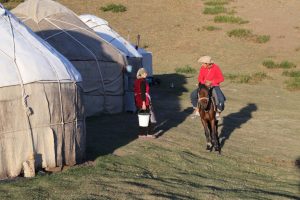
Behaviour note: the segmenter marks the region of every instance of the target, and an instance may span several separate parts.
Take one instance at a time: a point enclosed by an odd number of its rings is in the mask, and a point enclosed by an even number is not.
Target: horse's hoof
[[[210,143],[208,143],[206,147],[206,150],[212,151],[213,147],[214,146]]]

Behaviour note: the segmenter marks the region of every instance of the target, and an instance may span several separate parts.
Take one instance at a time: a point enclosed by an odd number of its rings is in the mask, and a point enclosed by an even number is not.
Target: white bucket
[[[138,114],[139,126],[144,127],[148,127],[150,118],[150,114],[148,113],[140,113]]]

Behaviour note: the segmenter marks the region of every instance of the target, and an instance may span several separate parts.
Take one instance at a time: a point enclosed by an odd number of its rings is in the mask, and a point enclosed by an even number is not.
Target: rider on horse
[[[199,58],[198,63],[202,63],[198,77],[198,80],[199,84],[204,84],[208,87],[212,87],[212,94],[215,99],[216,103],[217,110],[216,115],[216,119],[219,120],[220,118],[220,114],[224,109],[224,103],[226,99],[220,88],[220,83],[224,81],[224,78],[222,73],[218,65],[214,63],[210,56],[204,56]],[[198,97],[198,88],[192,92],[191,95],[191,100],[194,110],[195,108],[194,113],[195,115],[199,115],[199,111],[197,107]]]

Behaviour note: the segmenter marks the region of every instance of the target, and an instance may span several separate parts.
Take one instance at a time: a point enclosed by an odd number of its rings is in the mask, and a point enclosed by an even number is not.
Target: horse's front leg
[[[204,128],[206,139],[207,144],[206,149],[207,150],[212,150],[213,144],[212,146],[210,134],[210,130],[209,130],[207,121],[201,118],[201,121]]]
[[[220,153],[221,150],[219,141],[217,129],[217,125],[218,125],[216,120],[211,120],[211,124],[209,125],[211,125],[212,133],[212,142],[215,148],[215,151],[218,151]]]

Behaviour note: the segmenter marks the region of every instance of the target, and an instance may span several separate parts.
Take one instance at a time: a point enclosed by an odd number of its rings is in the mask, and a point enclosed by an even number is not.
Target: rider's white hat
[[[210,56],[203,56],[198,59],[198,63],[205,63],[209,64],[214,63],[214,62]]]

